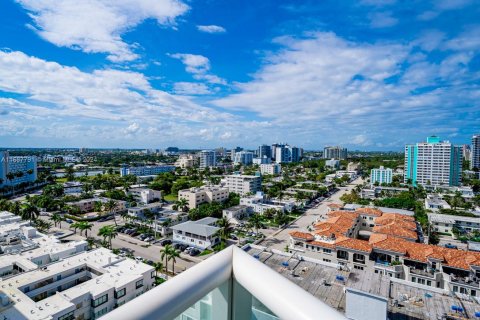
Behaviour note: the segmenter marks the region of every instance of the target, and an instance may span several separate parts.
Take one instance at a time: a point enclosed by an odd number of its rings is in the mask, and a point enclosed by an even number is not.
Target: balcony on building
[[[187,319],[196,320],[228,320],[261,319],[269,320],[284,319],[306,320],[323,319],[334,320],[347,319],[343,315],[256,259],[234,245],[224,250],[131,301],[123,305],[102,317],[101,320],[126,320],[134,319],[149,320],[157,319],[168,320],[172,319],[179,320]]]

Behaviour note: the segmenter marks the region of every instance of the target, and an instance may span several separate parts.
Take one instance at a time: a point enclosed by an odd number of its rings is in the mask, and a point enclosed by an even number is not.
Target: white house
[[[218,243],[219,243],[220,239],[217,233],[220,229],[214,225],[218,219],[208,217],[195,221],[189,221],[170,227],[173,231],[173,242],[181,243],[198,248],[203,250],[213,246]]]

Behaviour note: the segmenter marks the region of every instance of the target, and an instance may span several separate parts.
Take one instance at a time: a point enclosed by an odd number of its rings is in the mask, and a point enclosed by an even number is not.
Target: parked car
[[[450,243],[448,243],[444,245],[445,248],[454,249],[458,249],[458,248],[457,246]]]
[[[234,240],[238,240],[238,238],[235,234],[231,234],[230,237],[230,239]]]
[[[185,249],[184,252],[184,253],[189,254],[191,250],[196,249],[193,247],[189,247]]]
[[[139,256],[138,256],[134,258],[136,259],[134,260],[139,261],[143,261],[143,258]]]
[[[169,244],[172,244],[172,241],[169,239],[164,239],[160,241],[160,245],[163,246],[165,246]],[[177,245],[179,244],[177,244],[176,244],[173,246],[177,249],[179,248],[174,246]]]
[[[189,255],[192,256],[198,256],[196,255],[200,254],[200,250],[195,248],[193,248],[189,251]]]
[[[69,224],[72,224],[73,222],[73,220],[69,219],[64,220]]]

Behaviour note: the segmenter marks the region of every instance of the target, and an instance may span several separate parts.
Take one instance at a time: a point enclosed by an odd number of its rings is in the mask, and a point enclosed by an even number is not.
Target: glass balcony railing
[[[240,249],[232,246],[193,267],[120,307],[102,317],[102,320],[142,319],[183,320],[270,320],[287,319],[304,320],[325,319],[332,320],[347,319],[344,315],[327,305],[281,275],[255,259]]]

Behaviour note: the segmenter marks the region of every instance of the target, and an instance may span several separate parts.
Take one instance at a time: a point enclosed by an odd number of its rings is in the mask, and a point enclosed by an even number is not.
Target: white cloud
[[[202,83],[184,82],[179,82],[174,84],[174,89],[175,93],[182,95],[201,95],[210,94],[211,92],[208,86]]]
[[[175,25],[175,19],[186,12],[190,8],[180,0],[84,0],[80,1],[74,0],[15,0],[28,11],[33,21],[31,28],[44,39],[58,46],[81,50],[88,53],[107,53],[109,60],[116,62],[135,60],[139,56],[132,51],[134,44],[129,44],[124,41],[121,36],[147,19],[154,19],[161,25]]]
[[[192,74],[196,80],[204,80],[210,83],[216,84],[220,84],[225,85],[227,81],[215,75],[209,74],[210,68],[210,62],[208,58],[204,56],[200,55],[180,53],[176,53],[174,54],[168,54],[171,58],[179,59],[185,66],[187,72]]]
[[[226,31],[226,29],[220,26],[214,25],[197,25],[197,29],[200,31],[208,33],[225,33]]]
[[[404,141],[413,135],[419,138],[429,134],[431,130],[448,131],[451,126],[459,125],[463,127],[473,125],[479,114],[480,107],[477,99],[480,93],[471,80],[476,76],[465,71],[471,54],[451,55],[437,63],[429,62],[425,55],[418,54],[411,60],[413,44],[377,43],[364,43],[345,40],[332,33],[317,32],[306,38],[281,37],[275,42],[284,47],[276,52],[267,54],[262,67],[253,76],[253,81],[235,84],[239,92],[213,101],[215,105],[228,109],[251,112],[268,121],[271,127],[263,126],[260,132],[268,132],[272,140],[278,135],[284,140],[281,130],[304,144],[316,144],[319,138],[324,144],[347,140],[351,145],[376,146],[377,141],[385,141],[385,136],[394,135]],[[473,114],[459,124],[452,121],[452,109],[461,114]],[[430,86],[439,88],[425,90]]]
[[[373,28],[383,28],[395,26],[398,22],[398,19],[393,17],[391,12],[374,12],[369,15],[370,21],[370,26]]]

